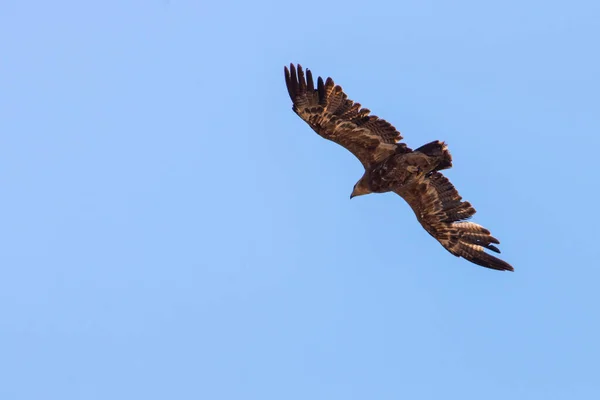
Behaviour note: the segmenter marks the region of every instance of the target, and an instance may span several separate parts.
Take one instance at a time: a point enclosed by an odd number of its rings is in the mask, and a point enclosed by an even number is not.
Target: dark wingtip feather
[[[286,88],[287,86],[288,93],[292,101],[294,100],[294,97],[292,89],[291,81],[290,72],[287,67],[288,66],[284,66],[284,73],[286,84]]]
[[[319,76],[318,79],[318,83],[317,81],[318,88],[319,102],[322,103],[325,99],[325,88],[324,83],[322,77]]]
[[[472,255],[471,257],[463,257],[472,262],[478,265],[488,268],[501,271],[509,271],[514,272],[514,268],[509,264],[504,261],[482,251],[482,252],[476,255]]]
[[[295,95],[297,93],[297,89],[298,81],[296,69],[294,65],[292,64],[290,64],[290,68],[292,85],[293,85],[296,90],[296,91]]]
[[[483,247],[486,247],[488,249],[493,251],[497,253],[501,253],[501,251],[495,246],[491,244],[488,244]]]
[[[301,95],[305,95],[306,93],[306,82],[304,74],[304,70],[300,64],[298,64],[297,69],[298,76],[299,90],[299,94]]]
[[[290,63],[290,68],[284,67],[284,71],[287,89],[288,89],[288,93],[292,101],[295,102],[298,94],[298,81],[294,64]]]
[[[308,69],[306,70],[307,82],[307,89],[309,92],[310,93],[314,92],[314,84],[312,74],[310,70]]]

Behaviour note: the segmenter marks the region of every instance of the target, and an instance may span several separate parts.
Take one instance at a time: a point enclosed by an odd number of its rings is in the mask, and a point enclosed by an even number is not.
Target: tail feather
[[[447,147],[446,143],[438,140],[431,142],[426,144],[416,149],[415,148],[415,152],[420,152],[430,157],[438,159],[438,163],[434,170],[437,171],[450,168],[452,167],[452,157]]]

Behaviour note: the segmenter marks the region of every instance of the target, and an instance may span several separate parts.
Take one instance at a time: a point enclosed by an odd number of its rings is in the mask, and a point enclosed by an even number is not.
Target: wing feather
[[[434,172],[409,187],[394,191],[407,201],[415,213],[419,221],[426,231],[435,238],[452,254],[484,267],[499,270],[514,271],[513,267],[504,261],[485,252],[485,248],[500,254],[500,250],[493,244],[499,244],[499,240],[492,236],[489,230],[475,223],[465,220],[477,213],[469,202],[463,201],[458,192],[448,179],[439,172]]]
[[[340,86],[335,84],[331,78],[327,78],[325,82],[319,76],[317,80],[317,86],[315,90],[312,72],[306,69],[306,76],[303,67],[290,64],[290,68],[284,67],[286,85],[293,104],[293,110],[321,136],[339,144],[346,148],[356,156],[366,168],[382,160],[395,153],[404,153],[412,151],[403,143],[398,143],[402,138],[401,134],[388,122],[370,114],[370,110],[365,108],[349,99]]]

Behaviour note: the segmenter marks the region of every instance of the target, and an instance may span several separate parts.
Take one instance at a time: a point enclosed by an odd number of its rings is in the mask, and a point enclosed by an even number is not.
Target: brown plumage
[[[350,197],[372,193],[393,192],[404,198],[414,211],[418,220],[427,232],[436,239],[453,255],[464,258],[478,265],[493,269],[513,271],[513,266],[485,252],[485,248],[500,253],[495,245],[500,243],[486,228],[467,220],[476,212],[469,202],[464,201],[449,180],[438,171],[452,167],[452,158],[444,142],[436,141],[423,145],[413,151],[400,141],[403,137],[390,123],[370,114],[369,110],[347,98],[341,87],[328,78],[325,82],[319,76],[316,88],[310,71],[290,64],[290,68],[285,67],[285,78],[288,92],[293,103],[293,111],[309,124],[314,131],[324,138],[335,142],[346,148],[358,158],[365,168],[365,173],[356,184]]]

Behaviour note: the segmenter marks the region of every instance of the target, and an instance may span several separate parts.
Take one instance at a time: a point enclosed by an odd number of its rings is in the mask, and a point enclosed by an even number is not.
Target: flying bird
[[[371,193],[395,192],[409,204],[424,229],[452,254],[484,267],[504,271],[513,271],[513,267],[504,261],[486,252],[485,249],[500,253],[496,245],[500,243],[486,228],[467,220],[475,214],[475,210],[469,202],[464,201],[452,184],[440,171],[452,167],[452,157],[445,143],[437,140],[412,150],[405,144],[399,131],[387,121],[370,114],[370,110],[349,99],[341,86],[335,84],[331,77],[324,80],[318,76],[316,87],[310,70],[290,64],[290,68],[284,67],[285,79],[289,95],[293,103],[292,110],[319,135],[346,148],[358,158],[366,171],[354,186],[350,198]]]

